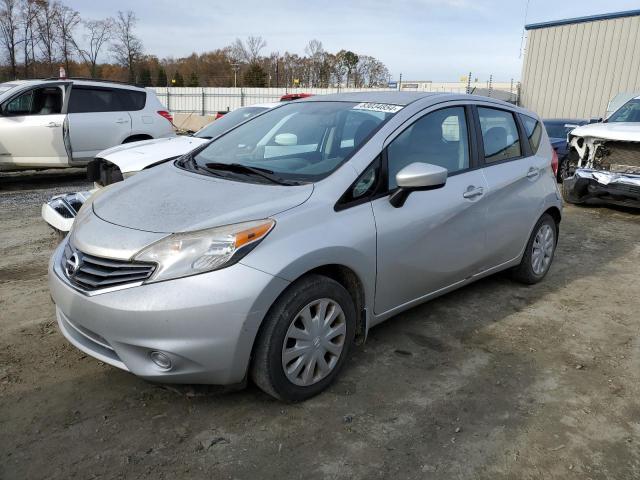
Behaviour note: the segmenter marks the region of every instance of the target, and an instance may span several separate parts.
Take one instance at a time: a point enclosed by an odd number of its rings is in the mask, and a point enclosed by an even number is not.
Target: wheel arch
[[[324,276],[337,282],[345,288],[353,300],[356,312],[356,343],[362,343],[366,337],[368,321],[367,323],[367,317],[364,286],[361,280],[355,271],[345,265],[333,263],[319,266],[308,271],[299,277],[300,278],[313,274]]]
[[[553,206],[547,209],[543,214],[549,214],[553,219],[555,223],[556,227],[556,244],[557,244],[559,237],[559,227],[562,217],[561,212],[559,208],[555,206]]]
[[[123,140],[121,144],[125,144],[140,141],[153,139],[153,136],[152,136],[148,134],[133,134],[135,135],[130,135]]]
[[[310,275],[320,275],[331,279],[337,282],[345,288],[354,302],[357,316],[356,319],[356,343],[361,344],[365,340],[369,323],[367,318],[365,288],[360,278],[355,271],[351,268],[342,264],[334,263],[315,266],[307,270],[295,278],[287,287],[282,290],[272,303],[269,309],[264,315],[256,333],[253,339],[253,343],[251,349],[251,355],[250,364],[254,356],[257,340],[262,333],[265,324],[264,320],[268,315],[271,309],[286,292],[302,279]]]

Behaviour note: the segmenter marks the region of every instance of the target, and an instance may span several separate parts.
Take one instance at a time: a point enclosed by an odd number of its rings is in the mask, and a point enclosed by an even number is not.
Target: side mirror
[[[274,144],[281,146],[293,146],[297,145],[297,135],[289,133],[282,133],[276,135],[274,139]]]
[[[416,191],[431,190],[443,187],[446,183],[448,170],[442,167],[431,164],[419,162],[415,162],[405,167],[396,174],[396,181],[398,188],[391,196],[389,200],[392,206],[396,208],[403,206],[407,198],[412,191]]]

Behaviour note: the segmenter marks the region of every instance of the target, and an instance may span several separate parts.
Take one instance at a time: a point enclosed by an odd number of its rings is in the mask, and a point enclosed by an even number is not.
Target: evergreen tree
[[[197,74],[195,71],[191,73],[188,84],[189,87],[199,87],[200,85],[199,79]]]
[[[140,79],[140,83],[146,87],[150,87],[153,86],[152,78],[151,76],[151,72],[148,68],[144,68],[141,70]]]
[[[266,79],[267,75],[263,68],[257,63],[252,63],[248,68],[243,77],[244,82],[244,86],[251,87],[266,87]]]
[[[158,71],[157,77],[156,86],[160,87],[164,87],[167,86],[168,82],[166,71],[161,67]]]

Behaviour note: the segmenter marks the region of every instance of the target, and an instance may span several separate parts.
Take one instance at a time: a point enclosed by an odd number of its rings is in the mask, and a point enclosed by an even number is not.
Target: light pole
[[[232,63],[231,65],[234,72],[234,88],[237,88],[237,73],[239,69],[240,65],[239,63]]]

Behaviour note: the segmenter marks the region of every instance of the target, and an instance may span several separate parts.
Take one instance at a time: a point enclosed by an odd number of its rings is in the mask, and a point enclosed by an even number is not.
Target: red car
[[[284,102],[296,100],[313,96],[313,94],[307,93],[289,93],[291,94],[286,94],[281,97],[279,101]]]

